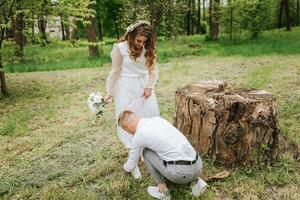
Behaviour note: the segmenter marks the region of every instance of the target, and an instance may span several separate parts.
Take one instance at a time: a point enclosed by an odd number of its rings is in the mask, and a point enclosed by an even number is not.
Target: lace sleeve
[[[109,95],[113,96],[114,94],[115,86],[121,72],[122,57],[119,49],[117,44],[114,44],[113,49],[111,53],[112,63],[112,69],[111,69],[107,78],[106,85],[106,89],[107,95]]]
[[[156,62],[155,65],[153,69],[151,70],[149,70],[149,77],[148,81],[147,88],[152,88],[152,90],[155,86],[158,79],[158,71],[159,73],[158,67]]]

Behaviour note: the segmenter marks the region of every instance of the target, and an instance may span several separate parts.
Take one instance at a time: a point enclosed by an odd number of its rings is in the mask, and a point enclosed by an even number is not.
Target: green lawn
[[[110,68],[110,64],[103,64],[103,67],[99,67],[45,72],[17,73],[6,73],[10,97],[0,99],[0,199],[138,199],[152,199],[147,195],[146,186],[155,184],[147,173],[143,164],[140,164],[143,176],[142,180],[137,181],[124,173],[122,166],[126,160],[127,152],[119,140],[116,133],[114,113],[112,103],[108,106],[103,117],[98,119],[91,115],[87,109],[86,102],[88,95],[95,90],[105,91],[105,80]],[[156,91],[162,116],[172,122],[174,111],[174,97],[176,89],[199,80],[227,80],[231,87],[252,87],[269,91],[277,97],[281,132],[291,141],[296,144],[300,145],[300,60],[299,39],[293,32],[287,33],[281,30],[277,33],[285,35],[283,38],[295,37],[296,43],[292,41],[286,45],[272,44],[268,45],[268,41],[277,40],[270,35],[258,41],[246,42],[232,46],[223,41],[219,43],[201,41],[201,49],[190,48],[195,52],[204,52],[199,56],[184,56],[191,53],[187,44],[198,41],[197,36],[174,41],[172,45],[170,41],[162,41],[159,46],[159,58],[165,62],[160,64],[160,76]],[[197,199],[300,199],[300,168],[299,161],[295,161],[290,153],[283,154],[274,166],[268,166],[262,163],[253,167],[230,169],[231,175],[226,179],[211,183],[206,193]],[[71,67],[70,51],[74,49],[74,60],[80,60],[75,53],[76,48],[83,64],[86,59],[80,52],[88,52],[85,47],[65,47],[67,52],[59,49],[53,43],[53,48],[47,47],[45,51],[30,49],[32,56],[54,58],[66,53],[57,64],[53,61],[41,62],[41,66],[65,66],[64,60],[69,60]],[[209,176],[224,170],[222,166],[215,165],[211,159],[204,158],[204,167],[202,176]],[[190,199],[189,188],[171,185],[173,199]],[[28,61],[28,67],[36,66],[33,61]],[[255,44],[259,52],[253,52]],[[109,44],[106,48],[107,55],[110,48]],[[166,52],[173,55],[160,55]],[[17,64],[13,67],[24,65]]]
[[[169,62],[171,58],[181,57],[189,55],[196,55],[200,56],[207,55],[212,55],[225,57],[230,56],[239,56],[248,57],[268,55],[295,55],[300,54],[300,28],[298,27],[291,32],[287,32],[283,29],[273,30],[263,33],[259,39],[255,40],[240,40],[233,44],[223,37],[217,42],[205,40],[205,36],[196,35],[187,37],[183,36],[178,37],[171,40],[163,37],[159,38],[158,45],[158,59],[160,63],[164,63]],[[115,40],[111,38],[104,38],[105,44],[101,46],[102,52],[102,56],[99,58],[91,58],[88,54],[87,41],[79,41],[75,47],[72,46],[70,42],[54,41],[45,47],[41,47],[37,45],[28,44],[24,49],[25,59],[23,62],[16,62],[12,57],[6,58],[5,71],[8,72],[27,72],[40,71],[61,70],[79,68],[101,67],[106,63],[110,63],[110,52],[112,48],[112,44]]]

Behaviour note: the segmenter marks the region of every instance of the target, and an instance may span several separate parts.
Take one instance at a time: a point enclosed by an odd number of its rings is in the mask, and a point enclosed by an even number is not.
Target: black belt
[[[193,165],[198,159],[198,153],[196,153],[196,157],[195,160],[191,161],[177,160],[179,161],[167,161],[163,160],[164,167],[165,166],[167,166],[167,164],[180,165]]]

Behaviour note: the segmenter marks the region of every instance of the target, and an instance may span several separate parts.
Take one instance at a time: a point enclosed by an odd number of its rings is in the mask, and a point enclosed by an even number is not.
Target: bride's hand
[[[145,88],[144,93],[143,95],[145,99],[146,99],[151,96],[151,93],[152,89],[150,88]]]
[[[105,103],[107,103],[111,102],[112,96],[110,95],[106,95],[106,97],[105,95],[103,99]]]

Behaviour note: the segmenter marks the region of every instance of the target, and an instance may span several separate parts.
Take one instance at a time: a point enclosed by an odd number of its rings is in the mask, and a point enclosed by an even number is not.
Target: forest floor
[[[113,104],[108,105],[103,117],[96,119],[87,109],[86,102],[88,95],[92,92],[97,90],[104,91],[106,77],[109,71],[110,65],[105,63],[102,68],[91,68],[44,72],[20,73],[7,73],[7,84],[11,95],[7,98],[0,99],[0,199],[151,199],[146,192],[147,186],[155,184],[147,173],[144,165],[140,163],[143,177],[140,181],[136,181],[124,172],[123,165],[126,160],[127,152],[117,137],[113,108]],[[273,93],[277,99],[281,132],[295,144],[300,144],[300,55],[289,55],[273,54],[271,55],[243,56],[239,55],[227,56],[215,56],[209,55],[174,58],[165,63],[159,65],[160,75],[156,91],[162,117],[172,122],[174,111],[174,97],[176,89],[180,88],[189,83],[193,83],[199,80],[227,80],[230,87],[242,87],[263,89]],[[287,153],[281,156],[277,163],[273,167],[261,163],[251,167],[230,169],[230,176],[222,180],[210,183],[210,187],[199,199],[300,199],[300,163]],[[204,166],[202,176],[210,176],[225,169],[221,166],[215,165],[211,159],[203,158]],[[175,199],[191,199],[189,187],[172,186],[171,196]]]

